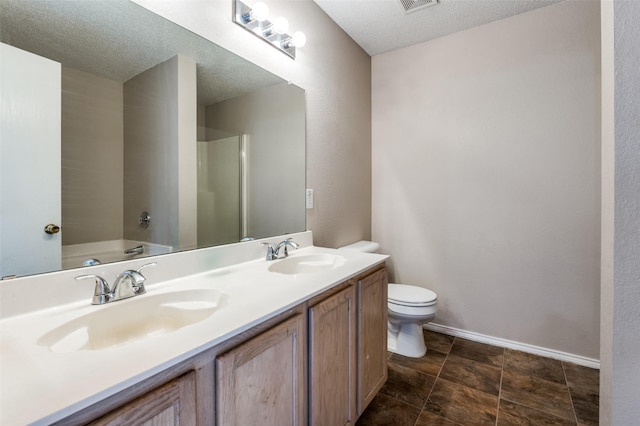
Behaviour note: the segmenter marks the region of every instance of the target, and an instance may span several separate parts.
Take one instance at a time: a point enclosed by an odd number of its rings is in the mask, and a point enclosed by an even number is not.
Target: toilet
[[[435,292],[421,287],[403,284],[388,283],[388,351],[409,357],[418,358],[424,356],[427,350],[423,336],[423,325],[431,321],[435,318],[437,307],[437,296]],[[341,250],[375,253],[379,250],[379,243],[366,241],[361,241],[339,248]]]

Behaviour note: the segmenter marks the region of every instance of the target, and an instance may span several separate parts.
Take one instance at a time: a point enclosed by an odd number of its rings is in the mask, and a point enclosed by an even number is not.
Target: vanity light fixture
[[[273,25],[273,29],[276,33],[281,34],[286,34],[289,30],[289,23],[287,19],[283,17],[279,17],[274,20]]]
[[[233,0],[234,6],[233,21],[248,31],[295,59],[296,53],[296,48],[300,48],[304,46],[306,42],[306,37],[303,32],[298,31],[294,32],[292,36],[288,34],[289,28],[289,23],[287,19],[283,17],[276,17],[273,22],[269,21],[269,10],[267,5],[262,2],[257,2],[251,7],[239,0]]]
[[[269,15],[269,11],[268,7],[265,3],[261,2],[256,2],[253,7],[246,13],[242,14],[242,20],[244,23],[248,23],[255,20],[255,21],[262,22],[268,19]]]

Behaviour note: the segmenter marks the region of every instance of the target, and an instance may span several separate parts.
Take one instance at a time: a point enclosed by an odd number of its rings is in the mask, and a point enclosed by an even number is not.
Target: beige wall
[[[373,185],[373,236],[392,257],[395,281],[431,288],[438,293],[439,311],[435,323],[595,359],[599,357],[599,230],[600,67],[599,2],[565,2],[415,46],[375,56],[372,61]]]
[[[63,66],[62,73],[62,227],[63,245],[83,243],[97,241],[121,239],[123,234],[122,214],[123,201],[123,87],[121,83]]]
[[[258,238],[297,232],[305,230],[305,216],[296,214],[305,203],[305,188],[304,175],[305,149],[298,142],[305,139],[305,125],[304,108],[299,107],[305,103],[304,93],[296,86],[283,83],[253,92],[249,94],[212,105],[206,108],[206,128],[238,135],[242,133],[247,135],[248,154],[247,199],[247,236]]]
[[[140,74],[124,83],[124,186],[124,239],[145,241],[180,248],[196,247],[196,128],[197,106],[195,85],[196,73],[195,63],[187,58],[177,56]],[[152,224],[145,230],[138,225],[138,217],[143,210],[149,211]]]
[[[626,425],[637,424],[640,417],[640,405],[638,401],[638,390],[640,386],[640,368],[637,361],[640,350],[640,288],[637,281],[640,274],[640,167],[640,151],[637,144],[640,139],[640,83],[637,76],[640,65],[640,3],[636,1],[602,1],[602,125],[602,188],[603,192],[602,215],[602,247],[601,358],[600,425]]]
[[[371,220],[371,162],[370,57],[351,39],[311,0],[289,1],[270,1],[269,6],[273,16],[284,15],[289,19],[292,31],[303,30],[307,36],[307,45],[301,49],[295,61],[273,48],[232,22],[232,2],[226,0],[181,2],[161,0],[134,0],[140,4],[270,71],[306,90],[307,120],[307,187],[315,190],[314,209],[307,211],[307,228],[314,232],[314,242],[319,245],[334,247],[365,238],[370,238]]]

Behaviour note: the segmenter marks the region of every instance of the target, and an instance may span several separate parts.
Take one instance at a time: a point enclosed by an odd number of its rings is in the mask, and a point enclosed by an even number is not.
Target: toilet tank
[[[358,251],[356,252],[377,253],[380,247],[379,243],[375,242],[362,240],[355,243],[344,246],[339,248],[339,250]]]

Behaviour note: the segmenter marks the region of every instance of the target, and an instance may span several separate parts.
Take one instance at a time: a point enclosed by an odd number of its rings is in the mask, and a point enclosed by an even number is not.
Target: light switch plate
[[[306,189],[306,208],[308,209],[312,209],[314,205],[314,190],[312,189]]]

